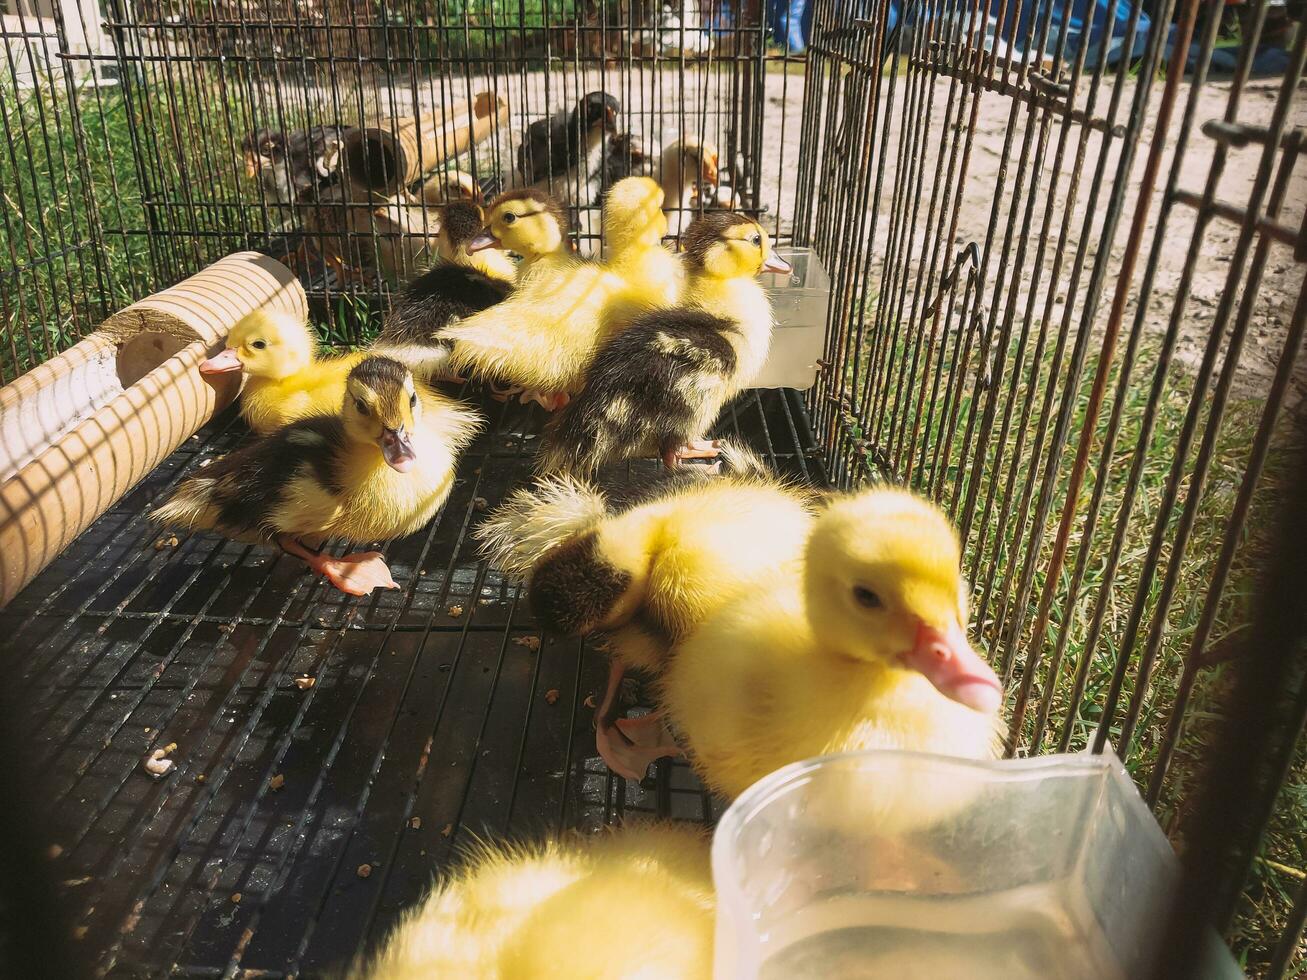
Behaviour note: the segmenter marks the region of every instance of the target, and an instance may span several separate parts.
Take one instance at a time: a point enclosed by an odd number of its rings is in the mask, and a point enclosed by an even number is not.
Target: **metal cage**
[[[507,101],[509,121],[463,153],[416,163],[423,177],[456,164],[487,193],[522,180],[514,165],[525,125],[600,89],[620,99],[624,127],[659,146],[690,134],[717,147],[729,205],[758,213],[781,242],[815,248],[833,282],[821,375],[812,391],[749,393],[719,423],[754,442],[780,470],[820,485],[900,480],[940,499],[963,532],[974,629],[1008,686],[1012,753],[1115,749],[1178,847],[1184,848],[1232,679],[1250,658],[1254,599],[1282,498],[1303,500],[1296,475],[1307,380],[1298,362],[1307,320],[1307,185],[1297,161],[1307,141],[1301,10],[1260,1],[1228,10],[1207,1],[815,0],[802,58],[772,37],[760,2],[617,0],[365,4],[271,0],[62,0],[47,7],[2,7],[0,206],[0,380],[6,382],[72,344],[113,310],[236,249],[252,247],[295,261],[327,342],[365,342],[396,285],[422,263],[426,212],[395,232],[381,200],[347,191],[288,199],[243,171],[243,141],[252,134],[391,123],[484,91]],[[117,975],[314,975],[376,940],[467,837],[600,823],[628,810],[710,821],[718,809],[681,766],[664,766],[646,787],[623,783],[587,756],[586,702],[603,669],[593,649],[539,639],[515,588],[478,563],[465,531],[526,473],[536,419],[500,408],[438,522],[390,552],[402,591],[367,601],[340,601],[258,550],[194,537],[160,552],[143,514],[147,503],[240,433],[228,415],[216,420],[91,528],[2,614],[34,807],[53,815],[38,831],[79,956]],[[1295,673],[1270,753],[1215,914],[1251,976],[1294,976],[1307,967],[1305,688]],[[139,758],[168,740],[182,742],[187,762],[164,784],[141,779]],[[574,204],[582,247],[599,235],[597,202]],[[358,260],[400,242],[400,261]]]

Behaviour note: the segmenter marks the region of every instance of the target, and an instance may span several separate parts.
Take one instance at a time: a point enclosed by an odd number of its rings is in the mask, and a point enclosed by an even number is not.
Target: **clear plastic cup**
[[[983,763],[909,752],[873,751],[829,756],[791,765],[761,780],[737,799],[718,825],[711,854],[718,901],[715,964],[716,980],[804,980],[810,978],[921,980],[1104,980],[1148,976],[1154,942],[1165,922],[1179,869],[1171,847],[1115,756],[1080,754]],[[1205,978],[1233,978],[1242,975],[1213,931]]]
[[[830,280],[815,252],[809,248],[778,247],[775,253],[790,263],[793,270],[789,275],[763,274],[760,279],[771,300],[775,324],[768,359],[753,386],[760,388],[786,387],[800,389],[810,388],[816,381],[818,360],[822,357],[825,342],[827,311],[831,289]]]

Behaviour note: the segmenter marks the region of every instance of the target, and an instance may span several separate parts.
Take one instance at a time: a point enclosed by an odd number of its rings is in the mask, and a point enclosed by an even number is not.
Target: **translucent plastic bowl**
[[[830,281],[816,254],[809,248],[777,248],[776,253],[794,267],[791,275],[764,274],[760,279],[772,302],[775,324],[769,358],[754,386],[762,388],[787,387],[806,390],[815,383],[818,359],[823,355]]]
[[[715,965],[716,980],[839,978],[902,980],[1126,980],[1149,975],[1153,943],[1165,922],[1179,870],[1173,851],[1118,761],[1113,756],[1070,755],[981,763],[916,753],[864,752],[825,757],[785,767],[751,787],[728,810],[716,830],[712,858],[718,905]],[[877,819],[875,807],[852,814],[849,799],[866,798],[877,786],[914,788],[896,798],[912,819]],[[1212,932],[1207,967],[1196,980],[1240,977],[1232,956]],[[944,804],[928,818],[922,805],[937,791]]]

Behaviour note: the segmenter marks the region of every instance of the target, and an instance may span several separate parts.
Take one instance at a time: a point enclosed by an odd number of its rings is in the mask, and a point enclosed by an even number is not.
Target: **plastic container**
[[[775,252],[794,267],[791,275],[764,274],[760,279],[772,302],[775,324],[768,360],[753,386],[760,388],[810,388],[816,381],[817,363],[824,349],[827,312],[830,295],[830,281],[816,254],[810,248],[777,248]]]
[[[1161,932],[1180,868],[1171,848],[1116,757],[1081,754],[981,763],[907,752],[862,752],[824,757],[788,766],[754,785],[731,806],[716,830],[711,860],[718,899],[715,969],[716,980],[798,980],[839,977],[947,980],[1114,980],[1148,976],[1153,943]],[[910,787],[895,806],[912,811],[912,819],[879,819],[874,809],[848,806],[849,799],[869,800],[877,788]],[[1196,980],[1241,977],[1232,957],[1213,931],[1207,967]],[[938,795],[944,812],[923,818],[922,803]]]

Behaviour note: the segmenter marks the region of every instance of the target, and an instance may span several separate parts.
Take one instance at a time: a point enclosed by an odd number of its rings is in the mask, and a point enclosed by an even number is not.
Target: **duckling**
[[[274,204],[301,204],[318,200],[323,190],[339,182],[341,150],[348,128],[329,124],[291,132],[260,129],[246,136],[241,142],[248,178],[258,177],[268,202]]]
[[[603,265],[574,257],[567,250],[565,216],[557,200],[534,190],[514,190],[499,196],[489,209],[486,233],[467,245],[468,252],[498,246],[523,255],[516,290],[504,301],[448,327],[442,335],[453,343],[451,368],[524,389],[523,401],[535,399],[550,411],[566,401],[566,393],[576,388],[599,342],[615,324],[605,314],[610,301],[623,290],[623,281]]]
[[[656,713],[637,719],[616,719],[618,689],[627,668],[658,674],[665,668],[669,651],[728,600],[770,578],[778,567],[797,566],[812,522],[813,493],[776,479],[756,456],[726,442],[722,451],[727,468],[720,477],[708,477],[689,467],[661,483],[644,498],[619,504],[587,483],[565,476],[546,477],[533,487],[516,490],[476,532],[490,563],[505,573],[527,579],[529,600],[536,618],[548,631],[571,636],[603,632],[612,661],[606,693],[596,713],[596,745],[611,770],[630,779],[640,779],[653,759],[678,753]]]
[[[627,177],[612,186],[603,205],[605,257],[606,266],[621,278],[624,287],[614,302],[622,305],[610,307],[609,316],[619,321],[631,321],[638,314],[651,309],[673,306],[680,300],[685,284],[684,264],[679,256],[663,246],[662,242],[667,233],[667,222],[663,209],[664,191],[649,177]]]
[[[241,396],[241,414],[254,433],[266,434],[294,420],[316,413],[335,411],[344,395],[346,377],[365,355],[358,353],[315,359],[316,342],[305,323],[296,316],[273,310],[255,310],[240,321],[229,332],[227,349],[199,364],[200,373],[208,374],[244,371],[247,377]]]
[[[445,170],[432,175],[420,187],[416,197],[424,204],[435,207],[451,202],[465,201],[475,204],[481,204],[484,198],[483,191],[475,176],[464,171],[456,170]]]
[[[712,973],[715,902],[707,836],[700,828],[668,824],[623,827],[588,839],[573,835],[528,845],[485,845],[473,853],[466,865],[438,887],[397,926],[374,957],[350,971],[349,980],[426,980],[433,977],[487,980],[647,978],[661,980],[708,980]],[[633,921],[641,923],[638,933],[628,928]]]
[[[527,138],[519,148],[519,170],[535,189],[555,196],[564,204],[586,205],[598,201],[603,188],[605,172],[604,161],[608,135],[615,131],[622,104],[615,98],[597,90],[586,95],[568,115],[560,141],[557,126],[557,116],[534,122],[528,129]]]
[[[459,403],[417,386],[409,370],[391,358],[368,356],[350,370],[336,414],[308,416],[247,444],[184,481],[170,501],[152,515],[162,523],[215,531],[238,541],[275,543],[348,594],[365,595],[377,587],[397,588],[379,551],[333,558],[321,554],[316,544],[335,536],[354,543],[391,539],[412,533],[427,523],[450,494],[458,452],[470,442],[481,419]]]
[[[656,168],[663,152],[656,142],[642,139],[631,133],[620,133],[610,137],[605,156],[606,185],[610,187],[626,177],[635,176],[656,176]]]
[[[684,137],[667,146],[662,155],[660,184],[665,194],[665,208],[668,213],[668,234],[680,237],[695,217],[695,202],[701,185],[716,187],[719,179],[719,154],[714,144],[691,137]]]
[[[466,247],[481,234],[484,214],[477,205],[458,201],[444,206],[439,211],[440,226],[437,236],[437,261],[430,269],[408,283],[396,301],[377,340],[378,344],[430,344],[437,334],[452,321],[490,307],[509,294],[516,276],[516,267],[502,250],[490,247],[469,252]]]
[[[715,212],[701,216],[686,233],[684,256],[690,272],[685,292],[691,306],[644,313],[601,348],[584,377],[584,388],[551,423],[543,438],[538,465],[542,472],[567,471],[586,476],[608,461],[643,454],[660,455],[669,469],[685,458],[713,458],[719,447],[703,438],[725,403],[754,379],[764,364],[770,344],[773,317],[767,296],[755,279],[760,272],[789,272],[789,265],[771,252],[769,236],[757,223],[739,214]]]
[[[721,606],[673,650],[660,682],[660,701],[687,744],[692,763],[712,789],[731,798],[782,765],[827,753],[870,748],[900,749],[978,759],[995,758],[1000,748],[1002,688],[992,668],[968,645],[959,540],[946,517],[932,504],[900,488],[875,488],[836,500],[813,522],[800,565],[777,566],[769,578]]]

